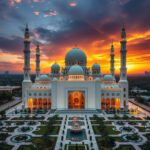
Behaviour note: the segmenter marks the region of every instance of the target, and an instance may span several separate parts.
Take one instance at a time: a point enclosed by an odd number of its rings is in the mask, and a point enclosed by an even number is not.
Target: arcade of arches
[[[114,109],[119,110],[120,108],[120,99],[118,98],[102,98],[101,105],[101,109],[104,110]]]
[[[51,99],[49,98],[42,98],[44,99],[40,98],[29,98],[28,101],[28,108],[32,109],[36,108],[40,108],[49,109],[51,108]]]
[[[68,94],[68,109],[84,109],[85,107],[85,96],[84,91],[69,91]]]

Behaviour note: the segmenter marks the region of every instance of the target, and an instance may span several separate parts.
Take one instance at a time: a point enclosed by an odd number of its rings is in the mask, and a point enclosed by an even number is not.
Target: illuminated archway
[[[38,108],[42,108],[42,98],[39,98],[38,101]]]
[[[106,110],[109,110],[110,108],[110,99],[108,98],[106,98]]]
[[[85,107],[85,96],[83,91],[69,91],[68,94],[68,108],[71,109],[84,109]]]
[[[111,101],[111,108],[114,109],[115,109],[115,98],[112,98]]]
[[[120,109],[120,99],[118,98],[116,98],[116,108],[117,110]]]
[[[35,97],[33,100],[33,108],[37,108],[38,102],[37,104],[37,99]]]
[[[33,107],[33,100],[34,99],[30,98],[28,100],[28,108],[32,109]]]
[[[47,98],[44,98],[43,103],[43,108],[46,109],[47,107]]]

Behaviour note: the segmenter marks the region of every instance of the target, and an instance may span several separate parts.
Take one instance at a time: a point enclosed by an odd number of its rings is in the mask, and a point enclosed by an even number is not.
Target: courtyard
[[[5,116],[2,117],[0,121],[0,149],[5,150],[32,150],[36,149],[47,150],[78,150],[99,150],[97,149],[108,150],[114,149],[119,150],[138,150],[136,149],[148,150],[150,142],[150,122],[149,118],[136,117],[130,114],[119,114],[121,113],[113,114],[109,114],[105,112],[97,112],[97,113],[90,111],[76,113],[72,111],[57,113],[54,111],[46,110],[34,111],[25,111],[25,114],[21,111],[16,112],[12,111],[8,111]],[[77,124],[81,132],[72,133],[72,127],[75,121]]]

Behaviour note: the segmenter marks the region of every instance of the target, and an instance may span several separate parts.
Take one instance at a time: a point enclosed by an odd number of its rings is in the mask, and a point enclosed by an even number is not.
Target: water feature
[[[27,134],[19,134],[21,135],[17,135],[12,137],[11,138],[10,140],[15,143],[28,142],[30,142],[32,138],[33,137]]]
[[[82,125],[84,125],[84,122],[83,121],[79,121],[79,117],[72,117],[72,120],[74,121],[71,121],[67,124],[71,126],[69,127],[71,128],[67,129],[67,135],[66,139],[68,140],[75,141],[80,141],[88,139],[87,138],[86,134],[85,129],[83,129]]]

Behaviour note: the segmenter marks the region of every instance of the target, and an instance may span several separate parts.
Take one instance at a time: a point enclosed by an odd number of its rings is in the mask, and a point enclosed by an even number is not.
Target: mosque
[[[109,109],[118,110],[128,110],[128,87],[126,63],[126,32],[123,26],[121,33],[120,64],[120,79],[117,83],[115,77],[114,52],[114,48],[113,43],[110,50],[110,74],[105,75],[101,73],[101,69],[100,65],[96,63],[90,68],[87,67],[87,57],[84,51],[79,48],[73,48],[69,51],[67,53],[65,57],[65,65],[61,70],[59,64],[55,63],[51,66],[51,70],[50,74],[40,75],[40,50],[39,45],[37,45],[36,52],[36,78],[33,84],[30,78],[30,36],[28,27],[26,26],[24,37],[24,79],[22,83],[22,93],[23,107],[25,108],[38,109],[36,108],[46,109],[67,110],[73,109],[78,110],[82,109],[87,110],[111,110]]]

